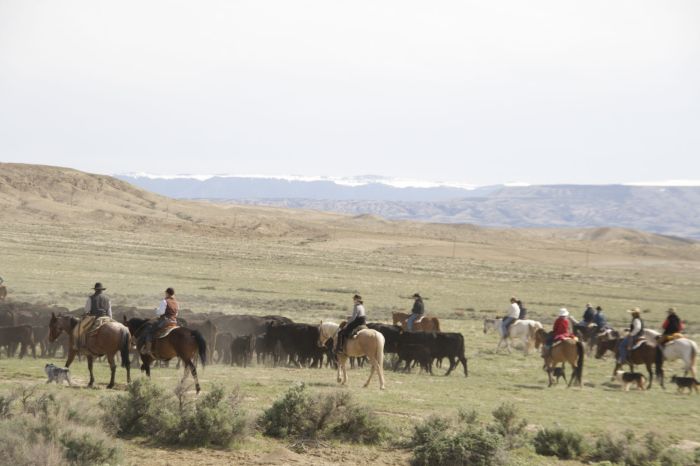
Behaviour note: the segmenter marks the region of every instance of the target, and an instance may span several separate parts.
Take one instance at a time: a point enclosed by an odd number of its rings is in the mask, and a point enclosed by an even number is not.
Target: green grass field
[[[300,238],[252,238],[134,231],[93,231],[58,225],[0,224],[1,274],[7,281],[11,300],[58,304],[72,309],[81,307],[94,281],[105,283],[114,304],[155,308],[165,286],[174,286],[183,307],[199,312],[218,310],[235,313],[280,314],[299,322],[315,323],[323,319],[339,320],[350,312],[352,292],[363,294],[370,320],[388,321],[392,310],[407,310],[412,302],[406,297],[418,290],[426,297],[427,312],[439,316],[444,330],[464,333],[470,374],[467,379],[457,370],[449,377],[387,372],[387,390],[380,393],[376,379],[368,389],[362,389],[369,368],[350,371],[348,387],[358,400],[386,418],[401,437],[408,437],[413,423],[432,414],[454,414],[460,408],[476,409],[485,419],[501,402],[512,401],[532,426],[563,426],[591,436],[631,429],[639,432],[658,431],[682,440],[700,441],[700,396],[679,395],[672,386],[663,391],[656,383],[649,392],[622,392],[618,384],[609,382],[613,360],[585,360],[584,388],[546,387],[546,375],[536,352],[525,358],[520,350],[510,354],[494,354],[497,336],[483,333],[483,318],[504,313],[510,295],[517,295],[528,305],[530,316],[550,326],[559,307],[566,306],[579,319],[586,301],[603,306],[614,326],[625,326],[628,307],[639,306],[649,327],[659,327],[668,306],[675,306],[689,323],[689,333],[697,340],[700,335],[700,272],[696,263],[635,256],[605,266],[603,255],[593,251],[587,268],[579,253],[561,249],[561,245],[535,251],[509,252],[504,260],[480,253],[480,245],[423,238],[403,238],[379,234],[330,236],[322,241]],[[214,383],[240,387],[251,415],[258,414],[293,384],[302,381],[321,392],[337,389],[333,370],[255,367],[244,369],[212,365],[200,373],[204,391]],[[10,389],[20,383],[42,383],[44,359],[0,360],[0,389]],[[212,464],[241,455],[251,461],[285,445],[256,436],[233,452],[203,452]],[[363,446],[353,463],[377,457],[382,464],[406,463],[407,453]],[[96,376],[100,386],[97,390],[73,389],[76,395],[93,401],[107,394],[108,366],[98,363]],[[161,385],[174,387],[182,374],[174,369],[155,369],[153,378]],[[131,459],[158,453],[155,448],[135,444],[125,447]],[[75,362],[70,370],[83,387],[88,377],[85,363]],[[671,363],[666,374],[679,373],[679,363]],[[123,369],[117,371],[117,383],[125,383]],[[540,464],[541,459],[525,458],[523,464]],[[337,448],[353,455],[344,445]]]

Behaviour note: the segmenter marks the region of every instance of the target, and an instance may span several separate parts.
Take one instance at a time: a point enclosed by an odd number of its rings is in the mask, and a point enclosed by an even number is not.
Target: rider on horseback
[[[111,302],[108,296],[102,292],[107,289],[98,281],[94,286],[94,294],[88,297],[85,306],[86,315],[97,317],[107,317],[112,318]]]
[[[167,325],[177,325],[177,316],[179,309],[179,305],[174,297],[174,289],[169,287],[165,292],[165,297],[161,302],[156,312],[158,320],[154,322],[150,322],[144,330],[137,345],[139,347],[142,354],[146,355],[151,353],[151,343],[155,334],[161,329]]]
[[[415,294],[411,297],[415,300],[412,309],[411,314],[408,318],[406,322],[408,332],[413,331],[413,322],[425,313],[424,307],[423,300],[419,293],[413,293]]]
[[[569,330],[569,311],[565,308],[560,308],[558,316],[553,325],[553,331],[549,334],[546,342],[543,348],[543,357],[546,357],[550,351],[555,341],[558,341],[575,337]]]
[[[665,330],[659,339],[659,344],[663,345],[670,340],[671,340],[673,335],[681,332],[684,327],[682,322],[679,317],[676,313],[675,308],[669,308],[667,312],[668,314],[667,319],[663,322],[662,326]]]
[[[517,298],[511,297],[510,301],[511,303],[509,308],[508,313],[502,322],[502,332],[504,338],[508,336],[509,327],[520,317],[520,309]]]
[[[618,349],[618,363],[622,364],[627,360],[628,352],[630,352],[637,341],[642,335],[644,330],[644,324],[640,316],[640,308],[635,308],[627,311],[627,312],[632,314],[632,320],[628,334],[621,342]]]
[[[337,353],[344,351],[344,347],[345,339],[352,334],[354,329],[361,325],[366,325],[366,312],[363,303],[362,297],[356,294],[353,297],[354,306],[352,314],[345,327],[339,330],[336,340],[336,344],[334,350]]]

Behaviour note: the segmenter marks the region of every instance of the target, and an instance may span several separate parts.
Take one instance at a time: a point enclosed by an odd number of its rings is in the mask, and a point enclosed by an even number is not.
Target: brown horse
[[[557,364],[568,362],[572,367],[572,375],[567,386],[570,387],[575,379],[578,386],[582,388],[582,376],[584,361],[584,348],[583,343],[574,339],[566,339],[550,349],[548,353],[543,353],[545,369],[547,370],[549,382],[548,386],[551,387],[554,381],[552,373]],[[535,336],[535,347],[538,348],[546,343],[547,337],[547,332],[543,329],[537,329]]]
[[[634,364],[644,364],[649,374],[647,389],[651,388],[653,376],[652,369],[652,364],[656,364],[656,372],[659,377],[662,388],[663,386],[663,380],[660,374],[660,368],[657,359],[657,346],[644,341],[640,346],[628,352],[627,362],[630,366],[631,371],[634,371]],[[600,359],[608,351],[612,351],[615,356],[615,365],[612,375],[613,381],[616,373],[622,366],[617,360],[621,338],[618,332],[610,331],[598,337],[596,354],[595,355],[596,359]]]
[[[203,367],[205,366],[207,358],[207,343],[199,331],[181,327],[177,327],[166,336],[162,338],[157,338],[152,341],[151,354],[145,355],[141,353],[142,364],[141,368],[150,378],[150,367],[153,360],[167,361],[177,356],[183,362],[185,369],[183,381],[190,372],[195,381],[196,393],[201,392],[195,362],[198,353]],[[137,318],[127,319],[124,315],[124,322],[134,338],[138,339],[146,328],[147,322],[152,324],[153,320]]]
[[[118,351],[121,357],[122,367],[126,368],[127,376],[127,383],[130,383],[130,363],[129,359],[130,337],[128,329],[117,321],[111,321],[103,325],[95,332],[86,337],[85,348],[80,348],[80,353],[86,355],[90,377],[88,387],[92,387],[94,383],[93,366],[93,361],[95,357],[107,356],[111,371],[110,384],[106,387],[110,389],[114,387],[116,367],[115,355]],[[68,315],[56,315],[52,313],[49,328],[49,341],[54,342],[63,331],[69,336],[69,350],[65,367],[69,367],[78,353],[75,344],[73,330],[80,323],[78,318]]]
[[[413,332],[422,332],[431,333],[440,332],[439,318],[425,315],[421,318],[413,322]],[[400,312],[392,312],[393,325],[400,325],[403,331],[407,331],[407,320],[411,314]]]

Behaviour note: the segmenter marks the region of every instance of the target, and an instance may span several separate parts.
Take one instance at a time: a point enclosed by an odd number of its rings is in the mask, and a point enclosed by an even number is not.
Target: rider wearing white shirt
[[[517,299],[515,297],[511,297],[511,304],[509,308],[508,312],[502,323],[502,331],[504,336],[508,336],[508,330],[509,326],[519,318],[520,314],[520,309],[517,303]]]
[[[353,330],[359,326],[366,324],[366,313],[361,296],[357,295],[353,296],[354,305],[352,314],[345,327],[339,330],[336,340],[336,346],[335,351],[343,350],[344,346],[344,341],[348,336],[352,334]]]

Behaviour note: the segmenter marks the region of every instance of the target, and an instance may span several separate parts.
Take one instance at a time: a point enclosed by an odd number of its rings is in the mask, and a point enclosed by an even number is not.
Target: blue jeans
[[[627,336],[620,342],[618,349],[618,362],[619,364],[623,364],[626,362],[627,358],[627,346],[630,338],[631,337]]]
[[[421,315],[419,314],[411,314],[407,320],[406,322],[407,324],[407,330],[409,331],[413,331],[413,322]]]
[[[507,317],[503,319],[502,324],[502,332],[504,336],[508,336],[508,328],[512,322],[514,322],[516,319],[512,317]]]

